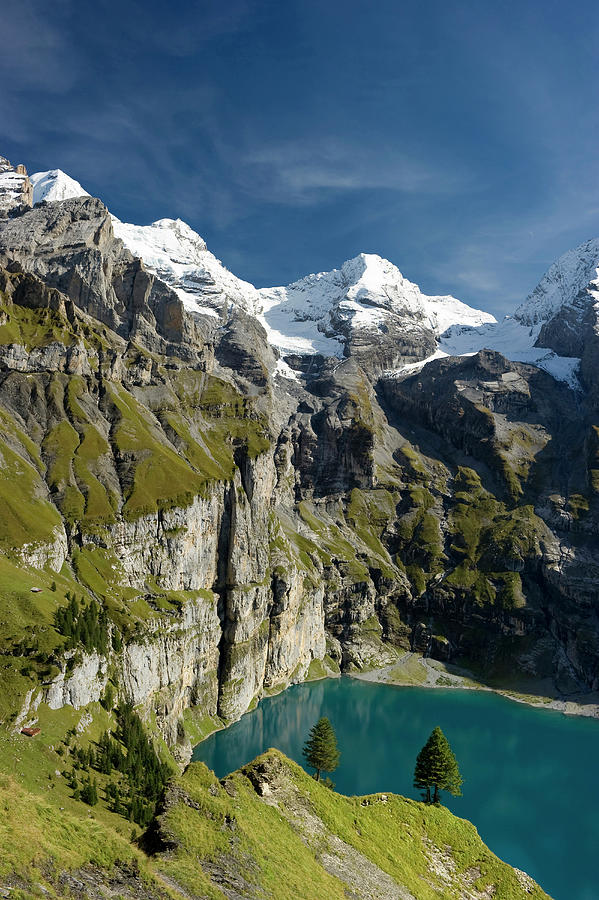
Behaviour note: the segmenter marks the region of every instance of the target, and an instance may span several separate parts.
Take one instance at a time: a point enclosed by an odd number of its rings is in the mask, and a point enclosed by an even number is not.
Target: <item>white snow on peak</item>
[[[441,336],[436,354],[428,360],[442,356],[456,356],[473,354],[484,348],[497,351],[511,360],[532,364],[548,372],[555,378],[567,382],[573,389],[580,389],[578,378],[580,359],[573,357],[563,357],[548,349],[534,346],[544,324],[548,322],[563,308],[573,306],[579,293],[587,288],[591,297],[599,296],[593,288],[599,281],[599,239],[593,239],[562,255],[546,272],[537,286],[515,312],[513,316],[506,316],[500,323],[471,328],[454,326]],[[422,367],[424,362],[400,369],[399,374],[410,372]]]
[[[455,323],[468,324],[474,326],[496,321],[492,315],[471,308],[450,296],[427,296],[414,284],[406,279],[393,264],[377,255],[361,253],[338,269],[310,275],[285,287],[259,289],[260,307],[259,318],[269,334],[270,340],[284,353],[321,353],[340,357],[344,356],[345,340],[338,328],[378,330],[391,317],[400,317],[406,330],[425,326],[438,335]]]
[[[112,217],[114,232],[131,252],[143,260],[148,270],[154,273],[174,289],[188,311],[211,316],[226,315],[230,303],[250,312],[255,312],[257,291],[252,285],[237,278],[207,249],[205,241],[188,225],[180,219],[161,219],[145,227],[124,223]]]
[[[60,169],[56,169],[43,172],[38,172],[29,176],[33,186],[33,203],[60,201],[81,196],[90,196],[79,183]]]
[[[570,305],[579,293],[597,278],[597,270],[599,266],[599,239],[592,239],[569,251],[552,264],[533,291],[514,313],[514,317],[525,325],[541,325],[551,319],[561,307]]]
[[[573,305],[577,296],[587,286],[599,307],[599,239],[590,240],[565,254],[554,263],[514,315],[498,323],[492,315],[468,306],[452,296],[426,296],[389,261],[374,254],[362,253],[332,271],[309,275],[287,286],[258,289],[233,275],[207,248],[205,241],[181,219],[162,219],[144,227],[125,223],[113,217],[114,232],[131,252],[143,260],[147,268],[171,286],[189,311],[225,320],[235,306],[256,317],[265,327],[270,343],[283,354],[320,354],[342,358],[346,351],[347,336],[361,330],[370,332],[372,342],[389,321],[407,331],[427,328],[435,334],[438,347],[429,359],[402,367],[395,374],[402,375],[415,371],[431,360],[452,355],[471,355],[484,348],[499,351],[509,359],[530,363],[577,388],[578,359],[561,357],[549,350],[533,347],[541,329],[563,306]],[[79,183],[58,169],[30,175],[34,188],[34,203],[88,195]],[[6,191],[18,189],[14,172],[0,174],[6,181]],[[292,377],[292,371],[280,360],[275,374]]]
[[[347,300],[340,303],[342,308],[352,309],[351,303],[372,304],[392,312],[413,314],[437,335],[441,334],[451,326],[457,324],[476,326],[497,321],[491,314],[472,308],[452,296],[428,296],[422,293],[417,285],[406,279],[395,265],[378,255],[362,253],[342,266],[341,273],[351,283],[347,293]],[[358,323],[361,317],[358,313]]]
[[[158,266],[169,263],[181,265],[201,265],[206,249],[206,243],[192,228],[180,219],[161,219],[148,226],[139,226],[126,224],[113,217],[113,224],[116,230],[121,231],[131,250],[135,244],[147,256],[152,265]]]

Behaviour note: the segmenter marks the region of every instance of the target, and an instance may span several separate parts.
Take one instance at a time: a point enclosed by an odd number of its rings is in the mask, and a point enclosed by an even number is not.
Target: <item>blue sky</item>
[[[501,316],[521,300],[560,253],[599,233],[599,7],[595,2],[398,0],[229,0],[168,5],[152,0],[77,0],[3,0],[0,9],[0,153],[35,170],[61,167],[123,219],[141,224],[166,216],[188,220],[232,271],[260,286],[285,283],[310,272],[333,268],[360,251],[380,253],[430,293],[449,293]]]

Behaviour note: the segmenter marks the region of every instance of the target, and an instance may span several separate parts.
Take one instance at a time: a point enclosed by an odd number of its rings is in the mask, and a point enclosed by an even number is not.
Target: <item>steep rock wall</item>
[[[391,358],[364,339],[347,360],[287,357],[297,378],[280,378],[275,353],[257,321],[224,304],[222,318],[186,314],[177,295],[115,239],[109,214],[98,200],[80,198],[27,211],[0,224],[0,423],[6,480],[0,482],[0,498],[12,516],[0,523],[1,561],[17,559],[59,582],[54,595],[36,607],[19,595],[23,609],[31,610],[31,650],[17,633],[7,636],[7,649],[16,659],[23,650],[36,660],[50,705],[82,705],[100,698],[110,678],[124,697],[154,713],[165,738],[189,752],[180,731],[181,715],[191,705],[227,721],[237,718],[263,693],[306,678],[313,661],[325,658],[345,670],[393,661],[398,648],[422,650],[448,660],[464,657],[479,664],[482,674],[549,675],[572,687],[596,687],[598,484],[596,422],[586,401],[533,366],[509,362],[496,352],[431,362],[416,374],[392,378],[380,372]],[[64,649],[73,635],[58,632],[56,612],[80,592],[103,609],[112,643],[104,654]],[[422,354],[431,349],[432,333],[423,336]]]

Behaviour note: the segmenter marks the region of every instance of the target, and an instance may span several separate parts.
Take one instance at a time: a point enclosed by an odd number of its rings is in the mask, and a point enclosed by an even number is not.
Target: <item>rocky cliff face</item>
[[[154,713],[165,738],[185,756],[190,748],[180,724],[185,710],[230,721],[262,695],[312,674],[390,662],[399,649],[414,649],[467,663],[505,684],[527,677],[550,677],[566,693],[598,688],[599,448],[596,405],[596,331],[592,285],[536,323],[538,344],[582,359],[581,382],[556,379],[539,365],[511,361],[495,349],[432,360],[443,328],[488,329],[494,324],[452,298],[427,298],[383,260],[361,257],[337,271],[262,294],[226,272],[187,226],[167,220],[137,231],[114,221],[101,202],[85,195],[20,206],[0,221],[0,432],[3,463],[0,497],[6,512],[0,525],[3,602],[1,648],[8,665],[26,655],[28,675],[17,678],[6,715],[16,712],[24,700],[81,707],[102,697],[110,680],[124,696]],[[67,633],[56,615],[75,596],[99,612],[98,628]],[[134,238],[153,254],[149,266],[133,253]],[[315,334],[292,332],[309,321]]]
[[[33,186],[27,175],[26,168],[22,165],[12,166],[6,158],[0,156],[0,218],[4,218],[14,212],[19,212],[33,204]]]

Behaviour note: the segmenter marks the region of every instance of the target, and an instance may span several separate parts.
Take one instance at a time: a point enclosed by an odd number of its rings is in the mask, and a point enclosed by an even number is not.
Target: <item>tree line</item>
[[[429,738],[417,756],[413,783],[415,787],[422,791],[422,798],[425,803],[438,805],[440,801],[440,791],[444,790],[455,796],[461,796],[461,786],[463,782],[455,755],[440,727],[435,727]],[[303,755],[309,767],[314,769],[314,778],[319,781],[323,772],[332,773],[337,769],[340,759],[340,754],[334,729],[328,717],[321,717],[311,729],[303,749]],[[329,778],[325,781],[332,786]]]
[[[97,780],[90,775],[92,769],[105,776],[122,776],[111,779],[104,788],[112,810],[145,828],[155,816],[156,807],[171,772],[170,767],[159,758],[152,742],[147,736],[140,718],[131,705],[122,703],[116,709],[117,729],[113,737],[108,731],[102,734],[95,745],[73,748],[74,765],[87,773],[80,785],[74,769],[70,777],[70,785],[73,790],[73,797],[94,806],[98,801]]]
[[[67,591],[66,598],[68,602],[67,606],[57,609],[55,615],[55,626],[58,632],[65,637],[65,649],[74,649],[81,645],[89,652],[95,649],[101,654],[106,654],[108,649],[108,621],[105,609],[97,604],[93,599],[85,606],[83,599],[79,602],[73,593],[72,597]]]
[[[113,782],[109,783],[106,790],[115,812],[126,815],[141,826],[147,826],[154,816],[156,806],[171,772],[169,766],[160,760],[151,741],[146,734],[141,720],[131,705],[121,704],[117,709],[118,728],[115,739],[106,731],[98,741],[96,756],[96,767],[102,774],[111,775],[114,770],[126,776],[128,790],[124,792],[123,787]]]

